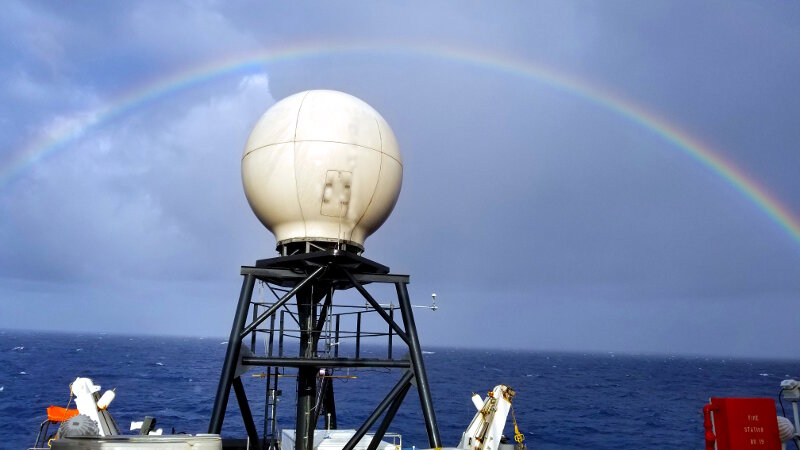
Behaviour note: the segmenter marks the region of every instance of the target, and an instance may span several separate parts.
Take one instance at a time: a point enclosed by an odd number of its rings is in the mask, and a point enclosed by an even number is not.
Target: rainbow
[[[79,115],[50,130],[21,150],[6,167],[0,168],[0,189],[38,162],[68,146],[90,130],[171,94],[232,74],[263,72],[265,64],[294,59],[352,54],[369,54],[431,57],[506,73],[530,79],[593,103],[655,134],[726,182],[750,201],[800,245],[800,221],[788,207],[729,160],[700,141],[654,113],[614,92],[545,66],[500,55],[427,44],[420,46],[386,44],[364,45],[342,44],[321,46],[316,42],[256,53],[234,55],[137,86],[120,95],[103,107]]]

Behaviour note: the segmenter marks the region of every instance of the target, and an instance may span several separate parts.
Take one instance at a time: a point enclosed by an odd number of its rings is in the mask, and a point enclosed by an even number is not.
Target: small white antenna
[[[438,305],[437,307],[436,302],[437,295],[435,292],[431,294],[432,300],[432,304],[431,308],[434,312],[435,311],[438,309]]]

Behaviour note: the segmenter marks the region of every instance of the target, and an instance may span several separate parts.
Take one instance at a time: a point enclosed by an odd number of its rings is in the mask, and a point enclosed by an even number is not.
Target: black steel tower
[[[351,450],[377,422],[369,450],[375,450],[412,385],[416,386],[430,447],[442,447],[408,291],[409,276],[390,273],[389,268],[351,252],[335,249],[320,250],[258,261],[254,267],[242,266],[243,283],[228,343],[208,432],[220,433],[225,416],[230,390],[233,389],[252,448],[274,448],[277,439],[276,404],[278,377],[286,368],[297,368],[297,404],[295,450],[313,450],[314,431],[322,415],[326,427],[335,428],[341,421],[336,416],[333,370],[347,368],[393,368],[402,370],[399,380],[357,430],[344,449]],[[267,383],[263,432],[259,434],[241,378],[244,368],[263,366]],[[386,357],[366,358],[361,355],[361,341],[367,337],[382,339],[386,344]],[[388,304],[380,304],[367,289],[368,284],[393,284],[396,297]],[[361,330],[362,315],[377,315],[386,323],[386,331],[378,333]],[[357,306],[337,301],[337,293],[355,290],[366,303]],[[257,281],[265,284],[275,296],[273,301],[263,301],[252,298]],[[284,339],[299,339],[297,356],[284,354]],[[393,357],[393,338],[406,346],[408,358]],[[355,347],[353,356],[339,356],[340,342],[352,342]],[[265,342],[263,354],[256,355],[256,335]],[[355,321],[355,330],[340,329],[345,320]],[[327,343],[322,351],[319,347],[321,339]],[[396,321],[395,310],[399,310],[401,321]],[[363,401],[356,399],[343,399],[347,401]]]

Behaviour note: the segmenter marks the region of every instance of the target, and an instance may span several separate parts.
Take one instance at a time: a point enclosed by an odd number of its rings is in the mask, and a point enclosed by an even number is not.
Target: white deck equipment
[[[472,400],[478,411],[464,433],[457,447],[464,450],[496,450],[500,447],[504,429],[511,406],[511,402],[515,394],[512,389],[504,385],[497,385],[488,395],[485,399],[481,400],[477,394],[473,395]],[[504,444],[504,446],[513,447],[513,445]],[[521,438],[517,442],[522,445]]]

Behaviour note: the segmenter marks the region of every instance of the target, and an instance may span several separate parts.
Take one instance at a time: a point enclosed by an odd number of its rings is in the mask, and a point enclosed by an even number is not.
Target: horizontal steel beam
[[[249,266],[241,266],[241,275],[252,275],[259,279],[264,281],[277,280],[301,280],[307,277],[305,274],[296,272],[288,269],[272,268],[260,268]],[[361,283],[409,283],[410,278],[409,275],[390,274],[355,274],[354,272],[353,277]],[[347,281],[347,277],[332,277],[331,274],[327,274],[319,279],[328,281],[335,280]]]
[[[371,359],[328,358],[322,359],[290,358],[260,357],[242,357],[242,364],[250,366],[296,367],[317,367],[322,368],[326,367],[339,368],[411,368],[411,360]]]

